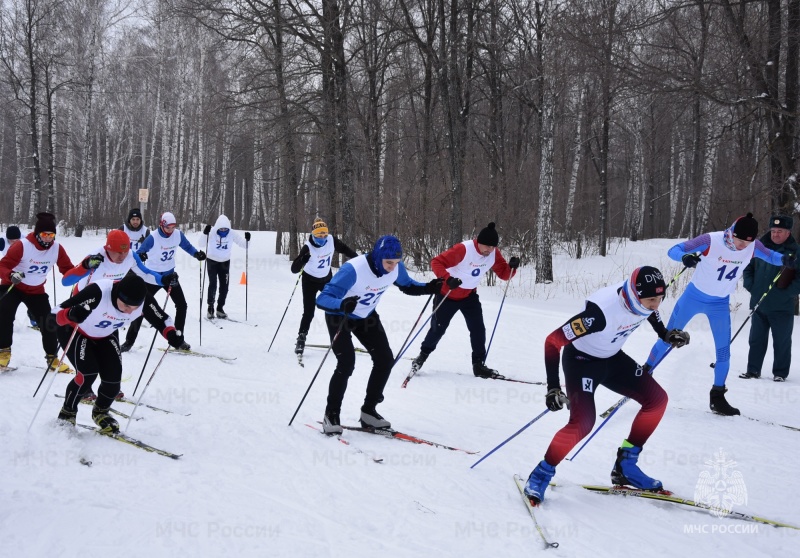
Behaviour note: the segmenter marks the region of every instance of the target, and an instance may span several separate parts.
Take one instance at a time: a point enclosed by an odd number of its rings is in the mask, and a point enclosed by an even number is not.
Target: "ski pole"
[[[245,283],[245,322],[248,318],[248,286],[249,282],[248,278],[249,256],[249,239],[246,242],[246,260]]]
[[[13,284],[9,286],[9,288],[1,295],[0,296],[0,300],[1,300],[16,286]]]
[[[782,266],[778,273],[769,285],[767,289],[758,301],[747,317],[738,329],[729,342],[729,346],[731,344],[742,330],[745,324],[747,323],[768,294],[779,279],[782,273],[786,266]],[[710,363],[710,367],[715,368],[715,362]]]
[[[630,397],[624,397],[616,403],[600,416],[606,416],[605,419],[586,440],[571,457],[566,458],[569,462],[575,459],[581,451],[622,406],[630,400]],[[656,362],[649,372],[651,375],[655,369],[666,357],[673,348],[671,345],[658,362]]]
[[[550,411],[546,408],[545,410],[521,428],[511,436],[502,442],[497,446],[490,451],[471,466],[470,469],[474,468],[480,463],[513,439]]]
[[[302,269],[298,275],[297,280],[293,289],[286,307],[279,323],[275,333],[269,346],[267,352],[269,352],[281,326],[294,294],[302,276]]]
[[[506,296],[508,288],[510,284],[512,277],[506,283],[506,284],[498,313],[486,351],[483,361],[484,366],[488,355],[496,329]]]
[[[291,418],[288,424],[290,427],[295,418],[315,381],[328,355],[344,327],[345,322],[347,321],[346,315],[342,316],[342,320],[330,344],[327,349],[322,361],[316,371],[298,406]]]
[[[47,396],[58,373],[57,369],[53,368],[53,375],[40,402],[27,430],[29,432],[38,415]],[[63,349],[59,363],[62,363],[66,357],[66,354],[76,335],[78,330],[78,325],[76,324],[68,341],[64,349]],[[54,360],[48,362],[45,373],[36,390],[33,397],[35,398],[36,394],[38,391]],[[41,327],[46,327],[43,323]]]
[[[207,257],[202,264],[201,262],[199,267],[200,271],[200,286],[199,315],[199,345],[202,345],[202,320],[203,310],[202,306],[204,287],[204,280],[205,278],[204,267],[207,271]],[[209,235],[207,235],[206,250],[206,254],[208,253]]]
[[[147,363],[153,348],[156,337],[159,333],[157,329],[156,330],[147,355],[145,360],[134,390],[132,395],[135,395],[136,391],[141,380]],[[165,310],[170,297],[172,285],[170,284],[167,289],[167,296],[164,305]]]
[[[407,350],[422,331],[430,320],[436,313],[439,308],[449,296],[452,291],[448,291],[443,297],[441,301],[434,307],[431,314],[420,327],[417,332],[402,351],[398,355],[395,359],[395,363],[399,361]],[[407,378],[402,387],[404,387],[415,373],[411,373]]]
[[[134,408],[129,417],[124,432],[127,432],[136,411],[139,407],[141,401],[146,391],[157,371],[161,365],[165,357],[172,347],[168,345],[162,356],[153,371],[136,402]],[[138,382],[137,385],[138,388]]]
[[[423,308],[415,322],[412,327],[409,331],[409,333],[401,346],[399,353],[401,356],[404,351],[406,347],[406,343],[408,343],[409,339],[414,331],[426,309],[433,298],[434,294],[432,293],[427,300]],[[393,368],[400,358],[400,355],[393,361],[392,368]]]

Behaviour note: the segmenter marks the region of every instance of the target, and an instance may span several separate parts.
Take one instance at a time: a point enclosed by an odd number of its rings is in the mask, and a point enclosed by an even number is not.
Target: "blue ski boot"
[[[637,464],[638,458],[642,448],[634,446],[625,440],[622,444],[617,453],[617,458],[611,473],[611,480],[612,484],[621,486],[626,485],[639,489],[649,491],[656,491],[664,489],[661,481],[652,478],[643,473]]]
[[[533,502],[538,505],[543,501],[545,492],[550,482],[556,471],[554,467],[549,464],[543,459],[530,474],[525,486],[524,491],[525,495]]]

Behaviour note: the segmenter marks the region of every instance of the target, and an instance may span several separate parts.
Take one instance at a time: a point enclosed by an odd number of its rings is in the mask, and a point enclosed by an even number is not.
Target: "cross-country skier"
[[[323,426],[323,431],[330,434],[341,433],[340,411],[347,384],[355,366],[355,352],[352,340],[354,334],[371,356],[373,364],[360,417],[363,427],[390,428],[391,424],[377,412],[376,406],[384,400],[383,390],[388,379],[394,359],[393,354],[379,315],[375,310],[382,296],[388,287],[395,283],[405,294],[416,296],[434,293],[441,288],[442,279],[435,279],[426,284],[411,280],[402,262],[402,246],[396,237],[387,235],[379,238],[371,252],[348,261],[324,288],[317,298],[317,305],[326,312],[325,318],[332,344],[332,350],[337,358],[337,365],[330,381]]]
[[[298,255],[292,262],[291,269],[293,274],[304,272],[301,279],[303,298],[303,313],[300,323],[294,354],[303,355],[307,335],[315,313],[315,300],[317,295],[332,278],[331,261],[335,252],[341,253],[350,258],[356,258],[358,254],[338,238],[330,234],[326,223],[322,219],[316,218],[312,226],[312,231]]]
[[[729,416],[740,414],[739,410],[728,403],[725,397],[725,384],[730,365],[731,320],[729,306],[729,295],[735,291],[738,280],[754,256],[776,266],[793,266],[796,259],[792,254],[782,254],[767,248],[757,239],[759,224],[750,212],[746,215],[738,218],[727,230],[707,233],[673,246],[668,252],[668,256],[675,261],[682,261],[686,267],[696,268],[691,281],[676,303],[667,327],[681,329],[697,314],[705,314],[709,320],[716,350],[714,382],[710,392],[710,409],[717,414]],[[658,362],[670,345],[658,340],[653,347],[645,365],[648,369]]]
[[[681,347],[689,343],[689,333],[676,329],[666,330],[657,310],[665,295],[666,284],[659,270],[648,265],[634,270],[629,279],[621,283],[606,287],[589,296],[584,309],[550,334],[545,341],[545,364],[548,388],[546,403],[550,411],[557,411],[566,406],[570,411],[569,421],[553,438],[542,460],[530,474],[524,492],[534,503],[540,503],[557,466],[583,437],[591,433],[596,417],[595,396],[598,386],[602,385],[641,404],[641,409],[634,419],[629,435],[618,450],[611,476],[614,485],[628,485],[645,490],[661,490],[662,483],[644,474],[636,464],[643,446],[658,425],[666,408],[668,398],[664,389],[629,356],[621,350],[629,335],[635,331],[643,321],[647,320],[660,338],[675,347]],[[560,391],[559,356],[564,347],[562,359],[567,393]]]
[[[127,220],[119,229],[128,236],[130,244],[130,251],[137,252],[141,245],[150,233],[149,229],[144,225],[142,214],[139,208],[132,208],[129,212]]]
[[[499,236],[493,222],[480,231],[476,238],[462,242],[435,257],[431,262],[431,267],[436,277],[443,279],[444,284],[433,300],[433,307],[438,309],[432,318],[430,328],[421,345],[420,354],[412,361],[412,370],[415,374],[420,369],[445,333],[454,315],[459,311],[463,315],[470,334],[472,367],[475,376],[485,378],[498,377],[498,372],[485,366],[486,350],[486,331],[483,319],[482,306],[477,293],[477,288],[484,274],[491,268],[500,279],[509,281],[515,274],[520,262],[519,258],[513,257],[507,263],[498,248]],[[438,306],[446,295],[446,300]]]
[[[144,281],[136,274],[128,274],[120,281],[101,280],[93,282],[60,305],[62,309],[56,315],[58,337],[62,347],[66,347],[76,327],[77,331],[66,353],[78,373],[65,390],[65,400],[58,418],[75,426],[78,406],[82,398],[91,392],[93,382],[99,374],[100,381],[91,416],[102,432],[113,433],[119,430],[118,422],[109,414],[110,406],[120,390],[122,366],[119,344],[118,329],[143,316],[164,336],[172,347],[179,348],[184,344],[182,333],[173,326],[171,318],[163,311],[150,293]]]
[[[214,305],[217,288],[217,283],[219,279],[219,296],[217,300],[216,313],[217,318],[228,318],[224,308],[229,288],[229,282],[231,251],[231,240],[243,248],[247,248],[251,237],[250,232],[244,232],[244,239],[235,231],[231,230],[230,220],[224,215],[219,215],[213,228],[209,224],[205,227],[203,233],[208,236],[208,250],[206,263],[209,280],[209,288],[207,296],[208,309],[207,314],[208,319],[214,319]]]

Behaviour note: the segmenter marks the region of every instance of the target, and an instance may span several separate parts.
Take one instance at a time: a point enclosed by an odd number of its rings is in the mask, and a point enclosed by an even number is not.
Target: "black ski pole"
[[[297,408],[291,418],[288,424],[290,427],[295,418],[315,381],[326,359],[337,339],[343,329],[344,325],[347,320],[347,316],[342,316],[342,320],[321,362],[314,375]]]
[[[249,279],[248,275],[249,257],[249,239],[246,242],[246,260],[245,283],[245,322],[248,318],[248,289]]]
[[[484,365],[489,353],[493,339],[503,306],[504,302],[506,298],[507,291],[510,284],[512,277],[506,283],[506,284],[498,313],[493,329],[487,349],[483,361]]]
[[[29,425],[28,430],[29,431],[36,419],[47,396],[58,373],[57,369],[54,368],[53,372],[53,376],[50,381],[37,409]],[[66,346],[63,351],[59,363],[63,362],[66,357],[66,354],[76,335],[78,330],[78,325],[76,324]],[[48,362],[45,372],[45,374],[39,384],[41,386],[54,359]],[[34,399],[39,389],[38,386],[34,395]],[[46,327],[43,323],[41,327]]]
[[[268,348],[268,352],[269,352],[281,326],[287,312],[292,299],[298,285],[302,276],[302,269],[298,275],[297,280],[293,289],[289,300],[279,323],[275,333],[270,344]]]
[[[168,345],[159,361],[153,371],[138,399],[136,400],[134,408],[129,417],[124,432],[127,432],[132,420],[135,413],[138,408],[143,397],[146,391],[157,371],[160,367],[165,357],[172,347]]]
[[[398,355],[402,355],[405,351],[407,342],[408,343],[411,336],[422,317],[423,314],[433,298],[434,294],[432,293],[427,300],[424,306],[415,322],[410,330],[399,351],[398,350]],[[392,367],[396,365],[400,358],[399,356],[395,358]]]
[[[0,300],[1,300],[13,289],[15,285],[13,284],[9,286],[9,288],[1,295],[0,296]]]
[[[156,337],[159,333],[157,329],[156,330],[147,355],[145,360],[134,390],[132,395],[135,395],[139,384],[142,378],[146,365],[148,361],[153,348]],[[169,285],[167,289],[167,296],[164,305],[164,310],[166,310],[166,306],[169,300],[171,292],[172,285]]]
[[[207,269],[207,256],[206,260],[199,266],[201,278],[200,279],[200,294],[199,307],[200,311],[199,318],[199,345],[202,345],[202,329],[203,303],[204,281],[205,277],[204,268]],[[206,256],[208,252],[209,235],[207,235],[206,250]]]

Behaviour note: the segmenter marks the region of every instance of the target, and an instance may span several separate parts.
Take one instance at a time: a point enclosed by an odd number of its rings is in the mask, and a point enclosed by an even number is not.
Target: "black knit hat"
[[[490,246],[495,247],[499,244],[499,236],[495,228],[495,222],[490,222],[486,228],[482,229],[479,233],[477,237],[477,242],[486,246]]]
[[[142,278],[130,272],[120,281],[114,284],[112,288],[112,300],[118,299],[127,305],[132,306],[141,306],[145,299],[147,292],[146,284]]]
[[[15,240],[21,238],[21,233],[20,229],[16,226],[12,225],[7,228],[6,233],[6,238],[9,240]]]
[[[791,231],[793,224],[793,219],[791,216],[781,215],[773,215],[770,220],[770,229],[776,228],[780,228],[785,229]]]
[[[733,236],[741,240],[750,241],[754,241],[758,233],[759,226],[756,219],[754,218],[752,213],[747,213],[746,215],[737,219],[733,226]]]
[[[34,229],[34,234],[38,234],[41,232],[49,232],[56,233],[56,224],[55,217],[53,214],[46,212],[42,212],[37,214],[37,220]]]
[[[666,284],[662,274],[658,269],[651,266],[643,266],[633,271],[631,278],[631,282],[636,291],[639,299],[648,298],[659,296],[665,296],[666,292]]]

